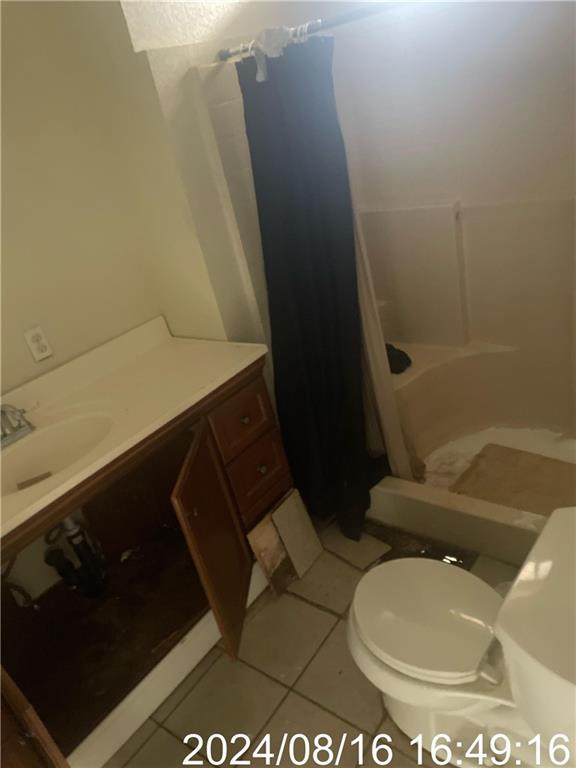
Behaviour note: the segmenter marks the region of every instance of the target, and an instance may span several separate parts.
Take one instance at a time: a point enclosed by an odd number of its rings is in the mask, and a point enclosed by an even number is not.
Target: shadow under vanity
[[[185,636],[211,608],[229,655],[237,655],[253,563],[245,534],[290,490],[292,483],[279,432],[262,375],[263,354],[230,377],[174,417],[2,536],[2,554],[5,565],[34,540],[42,539],[74,513],[95,543],[105,564],[105,587],[99,596],[89,596],[59,580],[26,607],[3,580],[2,665],[8,684],[3,697],[21,724],[43,765],[65,765],[62,756],[70,754]],[[249,349],[250,345],[229,345],[215,342],[220,354],[226,346]],[[164,346],[181,341],[164,339]]]

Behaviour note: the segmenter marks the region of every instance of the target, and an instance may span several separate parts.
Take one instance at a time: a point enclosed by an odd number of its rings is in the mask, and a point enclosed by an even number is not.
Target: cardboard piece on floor
[[[273,522],[272,518],[269,514],[264,517],[262,521],[249,532],[247,537],[253,552],[266,576],[271,587],[276,594],[284,592],[289,584],[295,579],[296,573],[285,547]]]
[[[272,518],[297,573],[301,579],[324,550],[298,491],[294,489],[272,513]]]

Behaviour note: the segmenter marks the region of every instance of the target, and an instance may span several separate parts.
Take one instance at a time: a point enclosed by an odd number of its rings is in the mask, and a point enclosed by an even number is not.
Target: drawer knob
[[[192,515],[195,517],[198,517],[199,513],[198,508],[196,507],[194,507],[192,511]]]
[[[268,466],[265,464],[259,464],[257,467],[257,471],[262,475],[263,475],[267,474],[268,470]]]
[[[241,423],[245,425],[247,425],[249,424],[251,420],[249,415],[243,415],[240,419]]]

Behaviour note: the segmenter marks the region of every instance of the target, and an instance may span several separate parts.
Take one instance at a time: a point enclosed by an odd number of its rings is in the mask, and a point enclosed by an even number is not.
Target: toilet
[[[571,758],[564,765],[575,765],[576,743],[576,508],[564,508],[553,512],[505,598],[473,574],[447,563],[421,558],[406,558],[389,561],[372,569],[359,581],[348,617],[348,642],[351,653],[360,670],[382,693],[386,709],[398,727],[411,739],[421,735],[424,748],[430,750],[436,734],[446,734],[451,743],[451,763],[462,767],[479,765],[466,757],[466,748],[481,733],[486,745],[496,732],[508,736],[512,754],[510,765],[548,765],[548,741],[556,734],[564,734],[570,741]],[[534,745],[527,744],[536,734],[542,734],[542,753],[538,759]]]

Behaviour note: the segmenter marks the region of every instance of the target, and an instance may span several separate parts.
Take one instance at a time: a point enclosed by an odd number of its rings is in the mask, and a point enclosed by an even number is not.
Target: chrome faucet
[[[25,436],[32,432],[35,428],[24,416],[25,410],[7,404],[3,404],[0,409],[1,435],[1,449]]]

